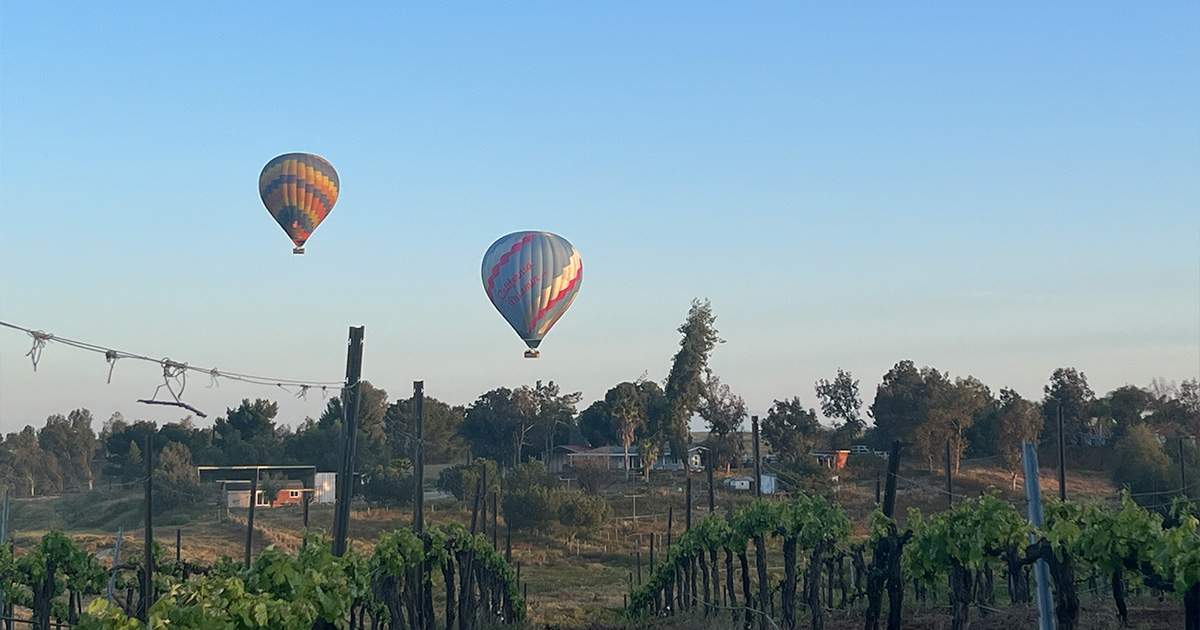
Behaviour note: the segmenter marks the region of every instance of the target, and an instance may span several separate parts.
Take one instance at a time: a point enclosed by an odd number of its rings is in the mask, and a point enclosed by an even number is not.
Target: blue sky
[[[0,320],[120,350],[232,371],[299,380],[336,381],[343,377],[348,326],[365,325],[364,377],[401,398],[422,378],[428,395],[463,405],[488,389],[551,380],[591,401],[622,380],[665,378],[690,300],[710,298],[723,339],[710,364],[756,413],[793,394],[814,407],[813,382],[847,368],[859,379],[868,405],[883,373],[903,358],[1037,398],[1054,368],[1071,365],[1085,372],[1097,393],[1159,377],[1175,381],[1200,376],[1200,12],[1196,4],[988,3],[859,4],[743,3],[259,3],[4,3],[0,7]],[[79,407],[164,422],[186,412],[135,404],[162,381],[157,366],[121,360],[109,385],[104,357],[51,343],[34,373],[26,335],[0,328],[0,432]],[[586,269],[579,299],[546,338],[539,361],[521,359],[522,343],[486,300],[479,277],[480,258],[493,240],[521,228],[554,231],[576,244]],[[289,151],[317,152],[338,168],[343,192],[300,257],[257,199],[257,173],[271,157]],[[278,399],[285,424],[320,415],[321,398],[192,376],[183,399],[215,417],[245,397]]]

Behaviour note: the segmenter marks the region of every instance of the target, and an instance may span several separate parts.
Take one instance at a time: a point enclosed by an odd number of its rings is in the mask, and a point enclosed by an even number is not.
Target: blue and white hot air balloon
[[[482,260],[482,280],[490,301],[530,349],[525,352],[526,358],[538,358],[537,348],[548,331],[565,312],[577,295],[582,279],[582,263],[578,252],[570,242],[558,235],[539,231],[523,231],[506,235],[492,244]]]

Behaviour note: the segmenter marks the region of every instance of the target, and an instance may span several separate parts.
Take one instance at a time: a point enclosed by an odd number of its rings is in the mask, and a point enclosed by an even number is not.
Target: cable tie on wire
[[[217,368],[213,367],[209,372],[209,375],[211,380],[209,388],[215,387],[219,387],[219,383],[217,379],[221,375]]]
[[[25,355],[31,358],[34,371],[37,372],[37,367],[41,357],[42,351],[46,345],[46,343],[54,338],[53,334],[46,333],[42,331],[31,331],[27,332],[33,339],[31,350]]]
[[[310,386],[306,384],[300,385],[300,391],[295,396],[304,400],[307,400],[306,396]]]
[[[119,357],[117,351],[109,349],[105,353],[106,360],[110,365],[107,381],[108,384],[111,384],[111,379],[113,371],[116,362]]]

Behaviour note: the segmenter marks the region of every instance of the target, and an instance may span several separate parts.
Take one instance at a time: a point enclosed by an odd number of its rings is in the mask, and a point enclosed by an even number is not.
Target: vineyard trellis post
[[[706,472],[708,487],[708,506],[710,514],[715,512],[715,495],[713,465],[712,449],[705,449]]]
[[[1061,501],[1066,501],[1065,456],[1064,423],[1061,404],[1057,407],[1057,423],[1058,453],[1059,465],[1058,469],[1059,497]]]
[[[345,386],[343,390],[342,421],[342,442],[341,465],[336,481],[336,505],[332,546],[333,555],[340,557],[346,553],[350,506],[350,496],[352,492],[356,438],[357,434],[357,413],[359,401],[364,327],[350,327],[349,332],[347,363]]]
[[[118,567],[120,562],[120,556],[121,544],[123,536],[123,528],[118,527],[112,563],[112,568],[110,571],[107,587],[107,600],[109,604],[113,604],[113,599],[116,575],[116,567]]]
[[[423,489],[424,475],[423,410],[424,397],[423,392],[423,381],[413,381],[413,391],[415,426],[414,455],[413,459],[414,469],[414,498],[413,531],[418,534],[424,532],[424,493]]]
[[[762,492],[761,491],[761,465],[759,431],[759,420],[757,415],[751,417],[752,421],[752,437],[753,443],[754,473],[755,477],[753,484],[756,499],[761,499]]]
[[[145,437],[143,455],[145,464],[144,497],[144,550],[142,580],[138,613],[138,617],[144,622],[148,621],[149,609],[154,598],[153,571],[153,460],[153,433]]]
[[[0,547],[7,540],[8,530],[8,522],[10,495],[8,487],[4,492],[2,511],[0,514]],[[5,593],[4,589],[0,589],[0,616],[6,616],[6,611]]]
[[[1028,515],[1031,522],[1039,528],[1043,523],[1043,514],[1038,471],[1037,453],[1033,442],[1022,442],[1022,460],[1024,472],[1025,492],[1028,505]],[[1034,572],[1037,604],[1039,612],[1039,630],[1055,630],[1056,624],[1050,590],[1050,579],[1049,568],[1045,560],[1039,558],[1035,564]],[[1036,542],[1034,533],[1030,533],[1030,543]],[[1062,478],[1060,469],[1060,484]]]
[[[252,559],[252,545],[254,526],[255,512],[257,500],[259,475],[260,470],[256,467],[254,475],[251,481],[247,519],[247,529],[244,556],[244,565],[246,569],[249,569]]]
[[[951,457],[951,445],[949,439],[945,443],[945,455],[946,477],[946,488],[948,504],[948,507],[953,508],[953,496]]]

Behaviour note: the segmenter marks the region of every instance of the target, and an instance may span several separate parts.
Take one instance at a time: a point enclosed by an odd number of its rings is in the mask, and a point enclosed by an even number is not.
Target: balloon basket
[[[531,359],[536,359],[540,357],[540,351],[529,349],[531,350],[526,350],[524,354],[524,358]]]
[[[293,254],[304,254],[306,250],[302,247],[295,247],[293,250]]]

